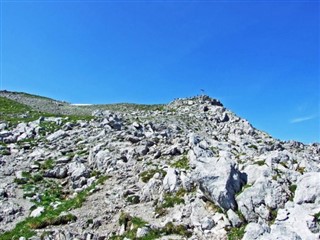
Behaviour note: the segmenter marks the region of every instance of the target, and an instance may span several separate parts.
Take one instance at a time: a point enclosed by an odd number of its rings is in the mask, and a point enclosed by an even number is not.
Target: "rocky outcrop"
[[[205,96],[185,99],[178,99],[167,105],[150,106],[140,105],[91,106],[85,109],[95,110],[91,119],[74,120],[70,117],[42,117],[37,120],[18,124],[0,123],[0,239],[2,233],[13,229],[18,222],[33,220],[33,224],[24,224],[35,228],[36,234],[33,239],[39,239],[41,235],[46,239],[111,239],[117,236],[123,239],[143,238],[164,239],[225,239],[234,236],[244,239],[320,239],[320,144],[305,145],[294,141],[286,142],[279,141],[253,127],[246,121],[225,108],[219,101]],[[50,220],[35,224],[37,218],[45,219],[50,216]],[[66,102],[57,107],[67,109]]]

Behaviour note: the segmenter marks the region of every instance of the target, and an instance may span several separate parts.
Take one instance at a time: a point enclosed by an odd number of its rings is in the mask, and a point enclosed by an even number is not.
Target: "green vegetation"
[[[187,157],[188,156],[183,156],[182,158],[175,162],[171,164],[171,167],[179,169],[183,169],[188,170],[190,169],[189,162],[189,161]]]
[[[282,171],[276,168],[275,170],[274,168],[275,173],[272,177],[273,180],[276,181],[279,179],[277,178],[281,178],[282,172]]]
[[[259,166],[263,166],[265,164],[265,160],[260,160],[253,163],[257,165]]]
[[[297,170],[300,174],[304,174],[305,170],[305,167],[300,167],[300,165],[297,169]]]
[[[188,231],[184,225],[175,225],[171,222],[168,222],[164,227],[164,228],[160,230],[165,235],[175,234],[187,237],[191,237],[192,235],[192,233]]]
[[[75,122],[78,120],[90,120],[94,117],[87,115],[67,115],[55,114],[44,112],[37,111],[26,105],[10,99],[4,97],[0,97],[0,120],[7,121],[11,127],[21,122],[28,122],[36,120],[42,117],[64,117],[63,123],[67,122],[67,121],[71,122]],[[48,132],[51,133],[58,129],[60,127],[56,123],[52,122],[48,122],[44,121],[45,122],[41,122],[40,127],[41,127],[40,134],[44,134]],[[23,94],[29,97],[31,97],[47,99],[48,98],[27,94]]]
[[[238,209],[236,212],[236,213],[239,217],[242,222],[246,222],[246,220],[244,216],[240,210]]]
[[[207,200],[205,205],[206,209],[207,209],[214,212],[214,213],[218,212],[219,213],[223,213],[223,209],[218,206],[214,203],[208,200]]]
[[[173,194],[166,193],[163,198],[163,200],[160,204],[156,205],[155,209],[155,213],[161,216],[165,215],[167,212],[167,210],[165,209],[173,207],[176,205],[185,203],[184,199],[182,198],[186,192],[183,190],[179,190],[179,191]]]
[[[291,194],[289,198],[290,201],[294,201],[293,200],[295,194],[296,188],[297,190],[297,185],[293,184],[289,186],[289,191],[290,189]]]
[[[122,212],[120,215],[119,220],[119,225],[124,225],[126,230],[124,234],[120,236],[115,235],[110,238],[114,240],[119,240],[127,238],[132,239],[148,240],[159,239],[161,236],[175,234],[180,235],[186,237],[190,237],[192,234],[187,229],[184,225],[175,225],[171,222],[168,222],[164,227],[159,229],[151,228],[150,228],[148,233],[144,236],[140,238],[136,236],[138,228],[147,227],[148,223],[142,219],[138,217],[133,217],[131,216],[127,213]]]
[[[54,163],[55,164],[53,159],[47,159],[44,163],[40,165],[40,169],[42,170],[46,170],[51,169],[54,167]]]
[[[269,216],[268,221],[269,219],[269,225],[272,225],[274,223],[277,216],[277,209],[273,209],[269,208]]]
[[[47,135],[48,134],[52,133],[60,129],[60,127],[56,122],[52,121],[43,121],[39,123],[40,127],[39,134],[43,136]]]
[[[10,155],[11,154],[9,150],[7,149],[3,149],[1,150],[0,151],[0,156]]]
[[[135,204],[140,203],[140,197],[136,195],[130,195],[132,196],[128,196],[126,200],[126,201],[132,203],[130,204]]]
[[[228,232],[227,237],[228,235],[228,240],[241,240],[243,238],[245,231],[245,226],[243,226],[239,228],[235,227],[231,228]]]
[[[15,228],[10,231],[0,234],[0,240],[6,240],[18,239],[22,236],[29,238],[35,235],[34,229],[43,228],[50,225],[56,225],[65,224],[71,221],[75,221],[77,217],[67,212],[73,209],[81,207],[84,202],[89,194],[95,189],[98,184],[102,184],[107,178],[106,176],[101,176],[97,181],[87,188],[78,193],[74,198],[67,199],[66,197],[61,195],[61,188],[57,189],[58,185],[51,185],[50,187],[46,186],[44,193],[41,198],[41,201],[37,205],[45,207],[44,212],[38,217],[28,217],[23,221],[17,224]],[[33,186],[28,182],[24,184],[24,188],[36,188],[39,186]],[[30,179],[27,181],[33,181],[41,178],[30,175]],[[58,199],[59,204],[54,208],[51,203],[57,202]]]
[[[284,162],[280,162],[279,164],[286,168],[288,168],[288,167],[287,163]]]
[[[252,144],[253,145],[250,145],[247,147],[253,149],[258,150],[258,147],[257,146]]]
[[[165,105],[163,104],[153,104],[155,105],[141,104],[123,103],[119,103],[115,104],[110,104],[98,105],[94,105],[95,108],[98,108],[102,110],[107,110],[123,112],[123,111],[127,112],[140,110],[138,111],[164,111],[165,109]]]
[[[78,220],[76,219],[78,218],[74,215],[69,213],[65,215],[55,216],[50,217],[52,216],[43,217],[41,221],[37,218],[30,218],[30,220],[27,225],[32,229],[41,229],[51,225],[61,225],[66,224],[69,222]]]
[[[147,170],[143,172],[139,175],[141,179],[144,183],[146,183],[153,177],[155,173],[159,173],[162,177],[163,178],[166,174],[166,172],[164,170],[160,169],[149,169],[151,170]]]
[[[15,101],[2,97],[0,97],[0,112],[5,115],[6,114],[23,114],[29,111],[31,111],[33,110],[29,107],[23,104],[21,104]]]
[[[219,148],[217,147],[212,147],[214,146],[210,147],[210,149],[217,158],[219,155]]]
[[[38,113],[40,112],[34,110],[30,107],[26,105],[17,102],[3,97],[0,97],[0,119],[8,122],[14,125],[20,122],[26,122],[33,121],[37,119],[41,116],[52,116],[52,114],[44,113]]]
[[[320,222],[320,210],[319,212],[313,215],[315,217],[316,221],[316,222]]]

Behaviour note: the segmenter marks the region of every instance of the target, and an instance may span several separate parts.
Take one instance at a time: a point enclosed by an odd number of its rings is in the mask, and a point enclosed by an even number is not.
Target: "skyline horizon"
[[[166,102],[159,103],[129,102],[104,102],[98,103],[72,102],[62,99],[58,99],[54,97],[50,96],[41,95],[41,93],[36,93],[19,91],[15,91],[7,89],[0,89],[0,92],[8,92],[17,93],[28,94],[36,96],[48,98],[52,100],[63,102],[65,102],[71,105],[76,106],[100,105],[125,104],[149,105],[167,105],[176,100],[182,99],[186,99],[204,96],[207,96],[213,99],[217,100],[222,103],[223,106],[232,112],[237,116],[249,122],[252,126],[260,131],[264,132],[271,136],[271,137],[281,141],[292,141],[301,142],[308,145],[316,143],[320,144],[320,139],[313,141],[308,142],[302,141],[300,141],[296,139],[282,139],[269,132],[266,130],[259,128],[253,123],[248,118],[238,114],[238,113],[229,107],[225,105],[223,101],[220,99],[210,95],[206,94],[201,94],[190,96],[181,97],[175,98]],[[312,115],[314,116],[304,117],[299,117],[291,119],[288,122],[292,124],[299,124],[304,122],[307,121],[315,119],[319,117],[316,115]]]

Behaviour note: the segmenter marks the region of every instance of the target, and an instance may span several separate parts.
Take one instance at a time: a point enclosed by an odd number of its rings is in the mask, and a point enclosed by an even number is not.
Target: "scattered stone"
[[[124,104],[97,106],[72,106],[67,103],[0,91],[0,96],[9,97],[42,111],[49,110],[56,114],[86,115],[95,109],[92,120],[75,120],[71,117],[42,117],[32,122],[22,121],[16,125],[0,121],[0,236],[28,217],[38,217],[47,209],[55,210],[67,203],[67,212],[60,214],[46,229],[36,229],[36,236],[29,239],[62,240],[70,239],[89,240],[113,239],[117,235],[122,239],[126,233],[135,234],[135,238],[143,238],[161,229],[166,233],[160,239],[228,239],[234,234],[247,240],[292,239],[320,239],[319,215],[320,211],[320,144],[316,143],[308,145],[292,141],[284,142],[277,140],[253,127],[249,122],[236,116],[217,100],[204,96],[185,99],[178,99],[167,105],[147,106]],[[97,184],[103,177],[107,178],[103,184]]]
[[[44,211],[44,207],[37,207],[37,208],[33,210],[30,214],[30,217],[39,217]]]

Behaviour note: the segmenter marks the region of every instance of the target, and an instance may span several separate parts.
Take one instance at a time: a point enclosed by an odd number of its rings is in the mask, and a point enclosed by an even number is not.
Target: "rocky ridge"
[[[13,126],[7,122],[0,123],[0,239],[53,239],[235,239],[320,239],[320,144],[305,145],[294,141],[282,142],[255,128],[247,121],[237,116],[222,105],[219,101],[204,95],[186,99],[178,99],[167,105],[151,109],[138,107],[112,111],[96,109],[91,120],[73,120],[67,117],[43,117],[31,122],[23,122]]]

